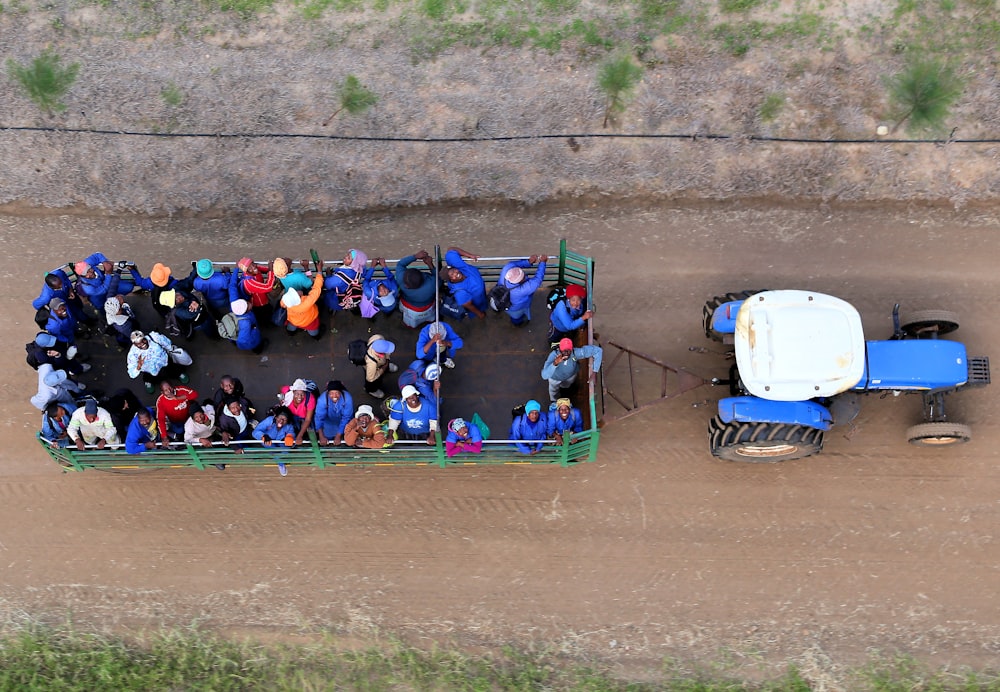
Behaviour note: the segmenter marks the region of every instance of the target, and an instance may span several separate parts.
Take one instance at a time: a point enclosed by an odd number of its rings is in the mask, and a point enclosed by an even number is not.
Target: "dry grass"
[[[190,27],[191,8],[181,3],[116,3],[0,13],[0,56],[27,60],[50,44],[68,60],[81,62],[79,79],[65,99],[68,112],[51,118],[41,113],[6,80],[0,80],[0,125],[166,132],[335,134],[371,137],[480,137],[533,134],[601,132],[603,100],[595,85],[595,49],[579,52],[579,39],[553,54],[524,47],[447,47],[432,60],[414,61],[413,40],[419,28],[402,4],[386,16],[368,8],[338,23],[332,16],[309,22],[288,5],[251,22],[217,13]],[[995,200],[1000,178],[992,145],[956,145],[952,159],[965,170],[959,191],[937,167],[924,166],[933,145],[837,146],[670,140],[578,140],[575,151],[565,140],[485,143],[408,143],[275,139],[178,139],[0,131],[0,203],[153,214],[211,210],[239,213],[338,212],[472,200],[506,200],[532,204],[564,196],[608,194],[620,197],[720,198],[776,196],[828,200],[906,200],[919,198],[963,204]],[[868,53],[842,36],[835,49],[816,55],[814,36],[755,43],[745,57],[735,58],[705,35],[692,32],[650,42],[644,50],[645,76],[616,130],[625,133],[759,135],[786,137],[869,138],[885,117],[881,78],[899,66],[901,55]],[[965,94],[953,117],[959,138],[999,135],[996,78],[991,70],[971,70]],[[337,108],[335,86],[351,73],[379,96],[378,104],[360,116],[339,116],[325,128],[321,123]],[[765,95],[780,90],[786,101],[773,121],[762,123],[758,112]],[[169,87],[183,96],[179,103],[163,97]],[[891,13],[876,3],[868,11]],[[881,34],[868,50],[884,44]]]

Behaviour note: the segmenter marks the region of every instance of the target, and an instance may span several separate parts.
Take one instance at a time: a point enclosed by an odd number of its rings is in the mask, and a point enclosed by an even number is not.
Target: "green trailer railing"
[[[240,442],[243,452],[238,454],[218,442],[212,447],[175,443],[168,449],[159,448],[134,455],[125,452],[124,445],[110,446],[103,449],[54,446],[39,433],[37,439],[46,453],[66,470],[82,471],[88,468],[121,472],[176,468],[192,468],[203,470],[221,464],[228,466],[265,466],[283,463],[290,467],[312,467],[322,469],[333,467],[424,466],[443,468],[460,466],[507,465],[558,465],[563,467],[596,460],[600,434],[598,426],[603,410],[601,379],[592,373],[592,362],[588,361],[588,429],[563,438],[562,444],[547,440],[540,451],[532,455],[521,454],[509,440],[485,440],[480,454],[463,453],[447,459],[443,440],[444,431],[439,431],[435,445],[405,440],[398,441],[390,447],[375,450],[320,446],[314,432],[309,430],[307,444],[289,448],[276,446],[266,447],[255,441]],[[558,263],[547,265],[545,280],[550,285],[582,285],[587,291],[588,308],[593,308],[594,259],[569,251],[563,239],[559,248]],[[495,283],[505,262],[523,257],[480,258],[476,265],[487,284]],[[586,343],[594,343],[593,319],[587,325]],[[443,256],[439,248],[435,248],[439,267],[443,265]]]

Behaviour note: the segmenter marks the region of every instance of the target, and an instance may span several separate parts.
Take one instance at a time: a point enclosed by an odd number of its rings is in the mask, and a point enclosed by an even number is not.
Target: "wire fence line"
[[[339,135],[300,133],[274,133],[228,132],[209,133],[193,132],[161,132],[83,128],[12,126],[0,125],[0,132],[25,132],[154,138],[249,139],[308,139],[315,140],[402,143],[469,143],[544,140],[596,139],[661,140],[697,141],[708,140],[800,144],[922,144],[942,145],[947,144],[1000,144],[1000,138],[967,139],[954,137],[955,129],[945,138],[898,139],[884,137],[837,139],[763,136],[744,134],[691,133],[552,133],[474,137],[412,137]]]

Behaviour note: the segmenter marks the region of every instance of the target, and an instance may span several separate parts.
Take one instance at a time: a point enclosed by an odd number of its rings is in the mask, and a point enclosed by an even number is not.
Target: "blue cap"
[[[525,405],[525,412],[528,413],[535,411],[540,412],[541,410],[541,406],[538,401],[532,399],[528,401]]]
[[[385,339],[379,339],[374,341],[372,345],[373,350],[377,353],[386,354],[390,354],[394,352],[395,348],[395,344]]]
[[[35,342],[36,345],[43,348],[49,348],[55,345],[56,341],[56,337],[46,332],[40,332],[36,335]]]
[[[86,400],[85,407],[85,413],[89,415],[97,415],[98,409],[98,403],[93,399],[91,398]]]
[[[212,262],[207,259],[199,259],[196,264],[196,271],[198,276],[203,279],[208,279],[213,275],[214,271]]]

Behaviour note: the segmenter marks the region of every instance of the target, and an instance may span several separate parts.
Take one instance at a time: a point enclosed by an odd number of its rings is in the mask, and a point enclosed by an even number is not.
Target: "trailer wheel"
[[[715,456],[728,461],[755,462],[776,462],[803,458],[819,453],[823,447],[824,435],[822,430],[800,425],[777,423],[725,423],[717,416],[709,422],[709,431],[711,452]]]
[[[723,296],[717,296],[706,302],[703,308],[703,323],[706,336],[714,341],[723,342],[725,335],[717,331],[712,328],[712,323],[714,312],[722,305],[733,301],[744,300],[757,293],[762,292],[767,289],[762,289],[758,290],[748,290],[728,293]]]
[[[928,310],[915,312],[907,316],[907,320],[901,327],[903,332],[912,338],[931,338],[956,331],[959,327],[959,319],[956,313],[944,310]]]
[[[961,424],[946,422],[932,422],[912,426],[907,431],[907,439],[910,444],[921,446],[944,446],[962,444],[969,441],[972,436],[971,427]]]

